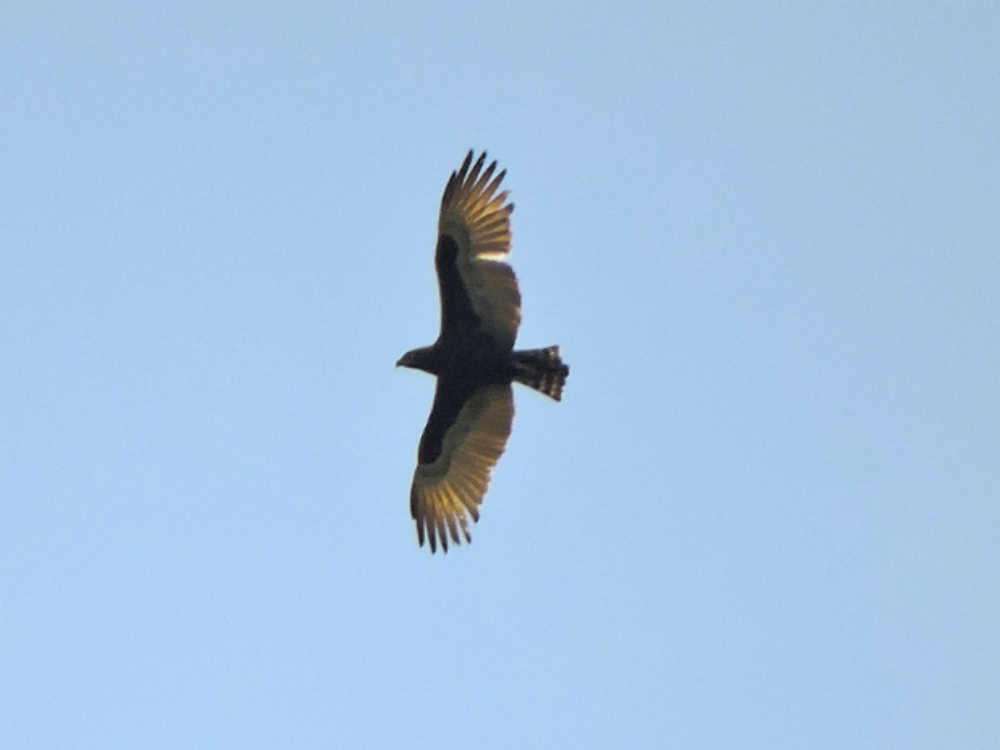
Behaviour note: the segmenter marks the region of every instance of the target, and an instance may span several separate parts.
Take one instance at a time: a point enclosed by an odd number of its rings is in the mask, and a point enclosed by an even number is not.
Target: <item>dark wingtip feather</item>
[[[465,158],[458,172],[458,176],[463,179],[467,172],[471,163],[474,154],[474,150],[470,149]]]

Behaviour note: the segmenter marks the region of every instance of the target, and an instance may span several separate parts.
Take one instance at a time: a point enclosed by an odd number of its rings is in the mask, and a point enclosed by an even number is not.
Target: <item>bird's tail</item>
[[[561,401],[561,393],[569,373],[569,368],[560,358],[558,345],[547,348],[515,351],[510,354],[514,380],[535,389],[557,401]]]

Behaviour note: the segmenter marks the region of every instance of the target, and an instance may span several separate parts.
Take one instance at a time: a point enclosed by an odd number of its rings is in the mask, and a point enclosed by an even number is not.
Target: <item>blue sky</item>
[[[15,748],[359,747],[412,748],[986,748],[1000,745],[1000,65],[1000,11],[994,3],[848,3],[826,8],[780,3],[14,3],[0,8],[0,741]],[[436,557],[417,547],[407,494],[434,381],[392,366],[402,352],[435,339],[439,311],[432,262],[437,207],[447,176],[473,146],[501,160],[515,204],[513,259],[525,301],[521,346],[560,345],[573,370],[561,405],[519,388],[514,430],[469,545]]]

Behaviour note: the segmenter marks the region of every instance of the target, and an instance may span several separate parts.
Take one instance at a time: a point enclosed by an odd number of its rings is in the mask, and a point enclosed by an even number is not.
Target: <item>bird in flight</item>
[[[514,416],[511,382],[517,381],[559,401],[569,370],[559,357],[559,346],[517,351],[513,349],[521,317],[520,294],[515,274],[506,261],[511,251],[510,216],[515,206],[507,201],[507,192],[497,192],[506,172],[496,173],[496,161],[484,168],[485,151],[474,162],[471,150],[459,170],[451,174],[442,197],[435,260],[441,303],[441,329],[435,344],[407,352],[396,364],[438,376],[433,406],[419,444],[418,459],[411,489],[410,506],[421,547],[427,538],[433,553],[439,541],[445,553],[450,540],[461,545],[459,530],[467,543],[471,541],[468,518],[479,521],[479,507],[489,486],[490,474],[505,449]]]

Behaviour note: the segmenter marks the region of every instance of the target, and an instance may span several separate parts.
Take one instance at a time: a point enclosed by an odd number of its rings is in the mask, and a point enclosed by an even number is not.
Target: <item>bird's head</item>
[[[422,370],[426,372],[433,373],[433,360],[434,356],[433,347],[422,347],[407,352],[397,361],[396,366],[400,366]]]

